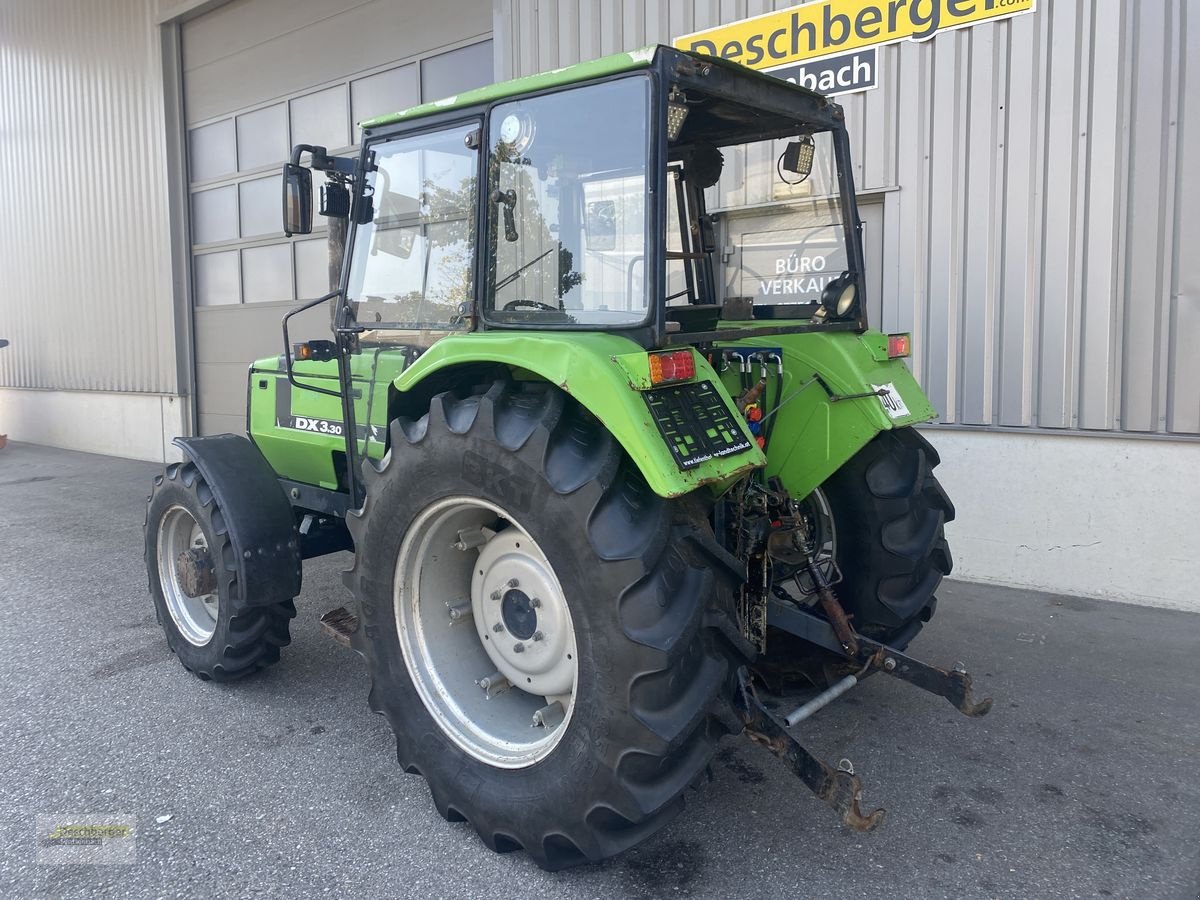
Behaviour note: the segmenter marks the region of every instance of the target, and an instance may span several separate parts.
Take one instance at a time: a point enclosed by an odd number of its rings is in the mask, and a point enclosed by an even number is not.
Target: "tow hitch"
[[[764,746],[783,760],[816,796],[840,814],[843,823],[858,831],[871,831],[880,824],[886,811],[880,808],[865,816],[859,807],[862,791],[862,783],[849,766],[833,768],[813,755],[785,730],[783,723],[761,703],[744,667],[739,674],[739,692],[744,708],[745,733],[751,740]]]
[[[859,806],[863,784],[845,759],[835,769],[814,756],[786,731],[847,692],[875,670],[907,682],[946,699],[967,717],[981,717],[992,708],[992,699],[974,700],[971,677],[960,662],[950,671],[924,663],[890,647],[851,631],[849,642],[837,634],[830,622],[812,613],[774,599],[768,602],[767,622],[842,656],[854,670],[812,699],[781,718],[765,707],[759,698],[746,668],[739,673],[739,699],[747,736],[780,757],[822,801],[839,813],[844,824],[859,831],[871,831],[879,825],[886,812],[881,808],[864,815]]]

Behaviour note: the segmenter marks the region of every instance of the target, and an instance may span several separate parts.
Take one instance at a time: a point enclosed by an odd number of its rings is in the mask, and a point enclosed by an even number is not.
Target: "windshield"
[[[488,288],[483,301],[489,321],[515,324],[617,327],[641,324],[647,318],[648,302],[641,275],[647,243],[647,186],[649,82],[645,77],[633,77],[498,105],[491,113],[488,147]]]

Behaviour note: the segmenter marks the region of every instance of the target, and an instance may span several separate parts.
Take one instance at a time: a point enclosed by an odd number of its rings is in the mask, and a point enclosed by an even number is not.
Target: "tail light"
[[[911,338],[909,334],[905,333],[901,334],[892,334],[888,335],[887,351],[888,358],[902,358],[909,357],[911,352]]]
[[[650,381],[652,385],[658,385],[693,380],[696,375],[694,358],[690,349],[679,350],[648,354]]]

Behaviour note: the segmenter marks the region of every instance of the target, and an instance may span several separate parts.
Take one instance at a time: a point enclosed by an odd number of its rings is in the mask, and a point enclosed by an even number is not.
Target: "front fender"
[[[245,437],[228,433],[205,437],[177,438],[173,441],[196,466],[215,499],[229,533],[241,596],[246,605],[269,605],[289,600],[299,595],[302,585],[302,572],[298,533],[292,508],[274,472],[259,450]]]
[[[560,333],[503,331],[452,335],[439,340],[396,378],[394,384],[398,392],[410,391],[432,373],[457,365],[482,362],[500,363],[511,368],[518,377],[531,375],[558,386],[592,413],[622,446],[655,493],[666,498],[684,495],[703,485],[725,483],[767,462],[752,440],[750,449],[722,457],[714,457],[684,471],[676,464],[629,370],[629,355],[646,353],[643,348],[626,338],[608,333]],[[697,359],[697,377],[717,385],[728,406],[728,399],[717,376],[702,359]]]

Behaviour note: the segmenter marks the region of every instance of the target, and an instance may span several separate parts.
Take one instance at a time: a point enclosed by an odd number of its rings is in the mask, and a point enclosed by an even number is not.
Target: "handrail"
[[[284,345],[285,373],[290,384],[297,388],[336,397],[341,397],[341,393],[309,384],[302,384],[295,379],[293,368],[293,358],[288,326],[289,318],[341,295],[342,291],[337,289],[315,299],[304,303],[290,310],[283,316],[282,325]]]

